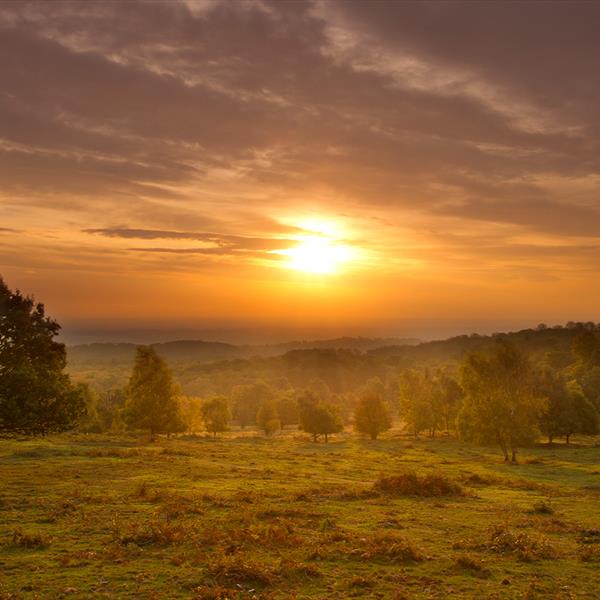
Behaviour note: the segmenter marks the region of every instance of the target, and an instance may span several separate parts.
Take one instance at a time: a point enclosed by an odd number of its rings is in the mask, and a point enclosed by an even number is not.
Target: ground
[[[523,452],[518,466],[504,465],[497,449],[467,446],[449,438],[414,440],[393,432],[375,443],[344,434],[326,444],[315,444],[296,431],[270,439],[232,433],[214,440],[203,436],[160,440],[151,444],[144,436],[61,435],[42,439],[0,440],[0,598],[219,598],[449,598],[600,598],[600,440],[582,439],[571,447],[541,445]],[[373,486],[378,479],[409,471],[439,476],[451,489],[440,489],[427,479],[415,479],[413,492],[437,496],[414,496],[401,486]]]

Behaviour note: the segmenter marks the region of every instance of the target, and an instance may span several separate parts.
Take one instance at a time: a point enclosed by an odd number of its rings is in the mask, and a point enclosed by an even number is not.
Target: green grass
[[[479,449],[448,439],[414,440],[394,434],[374,443],[344,434],[328,444],[315,444],[294,432],[271,439],[231,434],[221,439],[162,439],[154,444],[133,436],[68,435],[21,441],[0,440],[0,598],[287,598],[499,598],[600,598],[600,450],[589,437],[573,446],[537,447],[524,452],[517,466],[503,465],[496,449]],[[385,479],[413,470],[417,477]]]

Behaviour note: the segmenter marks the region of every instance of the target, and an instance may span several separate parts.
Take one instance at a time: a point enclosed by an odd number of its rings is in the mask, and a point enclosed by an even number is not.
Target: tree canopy
[[[390,412],[384,400],[382,395],[375,390],[368,390],[363,393],[355,410],[354,419],[354,426],[355,430],[362,434],[367,435],[373,440],[377,439],[379,434],[390,429],[392,422]]]
[[[535,380],[533,368],[527,356],[510,343],[503,341],[497,343],[493,349],[471,354],[465,361],[462,368],[462,386],[465,392],[465,399],[458,418],[459,434],[465,440],[480,443],[496,443],[501,447],[506,461],[511,460],[515,462],[518,447],[531,443],[537,434],[538,420],[546,404],[540,393],[535,392]]]
[[[66,353],[64,345],[54,340],[60,329],[59,323],[45,316],[44,304],[34,302],[33,298],[24,296],[18,291],[12,292],[0,277],[0,432],[20,432],[30,434],[42,434],[70,429],[85,412],[84,388],[74,385],[64,371],[66,364]]]
[[[140,429],[148,429],[152,437],[158,433],[172,433],[182,431],[186,428],[180,415],[179,390],[173,379],[171,372],[164,360],[150,347],[141,346],[137,348],[133,371],[126,389],[127,398],[124,411],[124,416],[127,423],[131,428]]]

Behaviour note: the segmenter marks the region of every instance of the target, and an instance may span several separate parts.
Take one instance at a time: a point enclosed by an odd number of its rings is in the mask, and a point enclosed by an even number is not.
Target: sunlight
[[[280,251],[280,253],[289,257],[289,260],[286,265],[289,268],[306,272],[324,274],[336,272],[342,265],[350,260],[352,256],[352,252],[349,247],[323,236],[311,235],[301,239],[296,247]]]

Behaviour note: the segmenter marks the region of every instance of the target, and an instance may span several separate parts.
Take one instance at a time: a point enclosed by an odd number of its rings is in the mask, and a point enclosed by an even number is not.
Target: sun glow
[[[315,235],[309,235],[298,240],[298,244],[294,247],[279,251],[278,253],[288,257],[285,266],[289,268],[310,273],[321,274],[330,274],[338,271],[343,264],[348,262],[352,257],[352,251],[350,247],[323,236]]]

